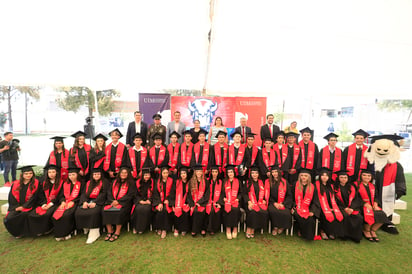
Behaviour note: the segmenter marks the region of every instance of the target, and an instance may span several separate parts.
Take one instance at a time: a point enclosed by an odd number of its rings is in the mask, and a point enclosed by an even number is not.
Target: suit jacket
[[[133,138],[136,133],[135,122],[135,121],[129,123],[127,132],[126,137],[126,144],[129,144],[130,146],[134,146]],[[146,140],[148,127],[147,124],[142,121],[141,122],[140,134],[142,137],[142,145],[145,146],[146,144]]]
[[[168,123],[167,128],[166,139],[166,143],[169,144],[170,142],[169,134],[170,135],[174,130],[175,132],[175,123],[176,122],[172,121]],[[186,125],[181,121],[180,120],[179,125],[177,132],[182,136],[178,139],[178,143],[180,143],[180,145],[183,141],[183,133],[186,129]]]
[[[246,143],[246,139],[247,139],[244,135],[243,137],[242,127],[240,126],[238,127],[237,128],[236,126],[235,131],[241,133],[242,135],[241,143],[243,144]],[[250,133],[252,133],[252,131],[250,127],[246,126],[245,129],[245,134]]]
[[[268,125],[269,124],[261,125],[260,136],[262,140],[262,149],[263,147],[264,139],[268,137],[271,138],[274,143],[276,143],[276,136],[279,131],[280,133],[280,129],[277,125],[273,124],[272,125],[272,138],[270,132]]]

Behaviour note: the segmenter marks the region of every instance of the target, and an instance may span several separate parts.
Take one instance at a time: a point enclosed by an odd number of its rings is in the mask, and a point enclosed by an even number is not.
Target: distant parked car
[[[381,135],[384,133],[380,131],[368,130],[367,130],[367,133],[371,136]],[[366,139],[366,144],[370,144],[371,142],[371,140],[368,136]]]
[[[409,149],[411,144],[411,136],[412,134],[408,132],[398,132],[395,134],[401,136],[405,139],[399,140],[399,143],[402,148],[406,148]]]

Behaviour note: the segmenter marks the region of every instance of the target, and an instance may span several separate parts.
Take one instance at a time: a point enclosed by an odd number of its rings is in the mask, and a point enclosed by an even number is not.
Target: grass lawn
[[[218,235],[193,238],[189,236],[174,238],[170,233],[166,239],[162,240],[152,232],[139,236],[124,232],[115,243],[104,242],[102,238],[90,246],[85,244],[86,235],[78,235],[67,241],[56,242],[52,236],[46,236],[35,239],[31,238],[15,239],[5,230],[4,225],[0,225],[0,265],[2,273],[143,273],[187,272],[206,273],[224,272],[229,273],[266,273],[270,272],[341,273],[403,273],[412,272],[409,267],[412,260],[412,214],[410,209],[406,211],[400,211],[401,223],[398,227],[400,235],[395,236],[379,231],[380,243],[370,243],[363,239],[359,245],[349,241],[322,241],[306,242],[296,236],[292,237],[283,235],[275,237],[266,234],[255,236],[255,239],[246,240],[242,232],[237,240],[226,240],[224,233]],[[412,174],[407,174],[408,189],[412,189]],[[412,196],[406,196],[402,198],[412,207]]]

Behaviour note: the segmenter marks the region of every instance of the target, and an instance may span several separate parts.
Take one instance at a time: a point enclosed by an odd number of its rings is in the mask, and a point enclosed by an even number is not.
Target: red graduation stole
[[[341,156],[342,152],[340,148],[335,147],[335,155],[334,160],[333,167],[330,167],[330,158],[331,152],[330,154],[329,146],[325,146],[322,151],[322,167],[326,167],[327,168],[332,169],[333,174],[332,175],[332,180],[336,180],[337,176],[335,173],[335,172],[340,170],[341,168]]]
[[[89,171],[89,156],[91,148],[91,146],[87,144],[84,144],[83,146],[86,152],[87,160],[87,166],[85,170],[81,164],[78,154],[78,150],[76,151],[75,156],[75,161],[76,167],[80,168],[84,173],[85,174],[87,174]],[[72,154],[73,147],[72,149],[71,147],[70,154]]]
[[[268,152],[265,147],[264,149],[263,147],[262,151],[262,155],[263,161],[265,165],[268,169],[275,164],[276,157],[274,156],[276,155],[272,148],[271,150],[270,148],[270,158]]]
[[[299,143],[299,145],[302,151],[302,167],[309,169],[313,169],[314,165],[315,148],[315,144],[311,141],[309,139],[308,148],[308,152],[307,159],[305,159],[305,148],[303,140],[302,139]]]
[[[127,183],[122,183],[119,191],[119,186],[116,184],[117,180],[115,180],[112,185],[112,190],[113,198],[114,200],[118,200],[125,196],[127,193],[129,187]],[[106,210],[112,208],[112,206],[111,204],[104,206],[104,210]],[[114,207],[119,209],[122,207],[121,203]]]
[[[390,164],[390,163],[386,165],[384,169],[383,186],[387,186],[395,183],[396,179],[397,171],[397,163],[394,163]]]
[[[183,166],[189,167],[190,165],[192,155],[193,143],[190,143],[188,147],[186,144],[182,144],[180,147],[181,153],[181,162]]]
[[[285,199],[287,188],[286,184],[286,180],[283,178],[281,178],[281,179],[278,186],[278,198],[277,203],[282,204],[281,206],[281,210],[283,210],[285,209],[285,205],[284,207],[283,203]],[[266,179],[267,185],[268,183],[270,188],[270,183],[269,179]]]
[[[169,152],[169,163],[168,163],[171,168],[170,167],[170,171],[174,171],[176,168],[178,160],[179,150],[180,144],[178,143],[177,142],[173,148],[173,145],[170,143],[167,148]]]
[[[352,143],[348,148],[348,151],[346,167],[347,172],[349,176],[353,176],[354,174],[355,167],[356,151],[356,143]],[[360,171],[367,168],[367,163],[368,163],[367,159],[363,156],[365,151],[367,150],[367,146],[366,145],[362,145],[362,153],[360,167]],[[357,176],[359,177],[359,173]]]
[[[369,182],[368,184],[371,196],[370,200],[369,197],[365,187],[363,183],[359,183],[359,193],[362,199],[365,204],[363,209],[364,213],[364,218],[365,222],[371,225],[375,223],[373,209],[368,209],[365,205],[368,204],[372,206],[373,206],[374,202],[375,190],[375,188],[373,184]]]
[[[137,172],[136,159],[135,155],[135,151],[134,147],[132,147],[128,149],[129,157],[133,169],[132,176],[136,179],[138,175]],[[147,156],[147,149],[143,147],[142,146],[140,161],[139,166],[139,170],[141,170],[146,160]]]
[[[94,188],[91,193],[89,197],[89,198],[94,199],[96,199],[98,196],[101,190],[102,186],[102,180],[100,180],[99,185]],[[90,179],[87,183],[86,188],[86,192],[87,194],[89,189],[90,183]]]
[[[203,154],[201,164],[203,168],[204,173],[205,172],[207,168],[209,156],[209,143],[207,143],[205,142],[203,146]],[[200,150],[200,144],[198,141],[194,146],[195,158],[197,164],[199,160]]]
[[[157,186],[160,195],[161,203],[164,203],[165,199],[170,195],[171,187],[172,189],[173,179],[169,177],[166,182],[166,195],[164,192],[164,185],[160,178],[158,181]],[[171,207],[168,206],[170,205],[165,205],[167,212],[170,213],[173,211]],[[159,205],[155,208],[158,209]]]
[[[355,197],[356,193],[356,190],[354,186],[350,186],[350,190],[349,199],[348,203],[346,207],[350,208],[352,202]],[[343,203],[341,204],[345,204],[345,203],[342,196],[340,187],[338,186],[336,190],[335,189],[336,197]],[[356,211],[354,210],[351,215],[355,215],[359,214],[359,211]]]
[[[96,168],[98,168],[102,163],[105,159],[105,157],[103,157],[101,158],[95,162],[93,167]],[[98,149],[95,150],[96,154],[100,151]]]
[[[235,174],[238,175],[238,167],[243,161],[245,149],[245,144],[240,144],[238,151],[238,154],[235,160],[235,148],[233,143],[229,148],[229,165],[235,165]]]
[[[295,192],[296,210],[299,216],[306,219],[309,217],[310,209],[310,205],[313,198],[314,191],[314,187],[311,183],[306,187],[306,191],[304,194],[303,191],[299,189],[299,182],[297,182],[295,188]]]
[[[268,205],[269,193],[269,187],[268,180],[265,184],[261,181],[263,180],[258,180],[259,188],[259,198],[258,202],[256,199],[256,194],[253,185],[251,186],[248,194],[249,198],[253,205],[251,208],[257,212],[261,210],[259,209],[266,210],[267,210]],[[265,200],[265,203],[262,201]]]
[[[65,210],[69,209],[75,205],[69,206],[66,204],[78,197],[78,196],[80,192],[81,184],[78,180],[74,185],[74,186],[71,192],[70,191],[70,185],[73,183],[69,182],[64,183],[63,188],[66,205],[66,207],[62,209],[59,206],[54,212],[52,217],[56,220],[59,220],[62,216],[64,214]]]
[[[280,150],[278,144],[275,144],[273,148],[273,151],[276,153],[278,161],[279,165],[279,168],[281,168],[283,160],[282,162],[281,159],[282,159],[281,156]],[[283,143],[282,145],[282,152],[283,150]]]
[[[194,211],[195,206],[196,208],[196,203],[203,197],[205,192],[206,184],[205,180],[203,179],[200,183],[198,189],[194,192],[192,192],[192,197],[195,204],[195,205],[191,210],[190,216],[191,215],[192,215]],[[205,209],[205,207],[199,206],[197,208],[199,212],[203,212]]]
[[[221,194],[221,190],[222,182],[219,178],[215,183],[215,189],[213,193],[211,191],[210,196],[210,198],[208,203],[206,206],[206,213],[209,214],[210,214],[212,207],[212,205],[216,213],[219,212],[220,208],[217,207],[216,204],[219,199]],[[213,180],[211,180],[210,185],[210,189],[213,189]]]
[[[37,190],[38,188],[39,183],[37,179],[35,179],[34,184],[34,186],[32,190],[30,190],[30,185],[28,188],[26,194],[25,201],[20,201],[20,190],[17,190],[17,188],[19,188],[21,183],[20,180],[17,180],[13,182],[12,187],[12,194],[15,198],[19,204],[23,204],[32,198],[32,197]],[[22,212],[27,212],[31,210],[33,208],[23,208]]]
[[[253,164],[254,164],[257,157],[258,152],[259,150],[257,146],[253,145],[252,148],[252,153],[251,166],[253,166]]]
[[[331,223],[335,220],[335,216],[336,216],[336,218],[340,223],[343,219],[343,216],[338,207],[333,193],[330,193],[330,197],[332,206],[329,205],[327,200],[326,191],[322,196],[320,189],[320,182],[316,180],[316,186],[319,199],[322,210],[322,211],[325,215],[326,220]],[[332,212],[336,213],[334,214],[336,215],[334,216]]]
[[[189,189],[189,184],[190,183],[186,182],[186,192],[184,196],[183,193],[183,183],[180,179],[176,181],[176,194],[175,211],[175,215],[176,217],[180,217],[182,214],[182,210],[186,212],[188,212],[190,209],[189,205],[186,203],[185,203]]]
[[[66,148],[64,151],[65,152],[61,154],[61,165],[60,176],[62,181],[64,181],[68,178],[68,174],[69,156],[69,152]],[[49,164],[56,165],[57,161],[56,160],[56,156],[53,150],[50,154],[49,160]]]
[[[232,183],[232,187],[229,180],[227,180],[225,184],[225,188],[226,200],[224,208],[226,212],[230,212],[232,207],[238,207],[239,205],[239,201],[236,201],[239,189],[239,182],[237,178],[234,178]]]
[[[165,158],[166,152],[166,148],[162,145],[161,144],[158,157],[157,161],[158,160],[156,164],[156,153],[155,151],[156,147],[154,146],[150,149],[149,154],[152,161],[155,166],[155,167],[159,167]]]
[[[223,149],[224,153],[223,158],[223,164],[221,161],[221,147],[219,143],[217,143],[212,146],[214,146],[215,160],[216,165],[219,167],[219,172],[225,172],[225,168],[227,164],[227,157],[228,145],[225,143],[224,142]]]
[[[45,204],[49,204],[52,200],[56,198],[63,184],[64,183],[60,183],[59,187],[56,189],[54,189],[54,185],[49,188],[48,190],[44,190],[44,192],[46,199],[47,203]],[[36,213],[39,215],[43,215],[48,211],[43,209],[39,205],[36,209]],[[43,190],[46,182],[44,180],[43,185]]]
[[[300,150],[300,146],[296,145],[298,144],[293,144],[293,158],[292,169],[294,169],[299,156]],[[286,144],[284,144],[282,148],[282,165],[283,165],[288,156],[288,145]]]
[[[125,149],[125,145],[123,143],[119,142],[118,143],[116,153],[115,160],[114,164],[115,168],[114,172],[117,173],[119,172],[121,164],[122,164],[123,154]],[[110,166],[111,159],[111,153],[112,143],[111,143],[106,147],[105,151],[106,155],[104,163],[104,167],[103,167],[105,171],[108,171]]]

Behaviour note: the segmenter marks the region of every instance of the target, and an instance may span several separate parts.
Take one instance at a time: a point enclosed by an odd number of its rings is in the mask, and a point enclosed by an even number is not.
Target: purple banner
[[[171,94],[157,94],[143,93],[139,93],[139,109],[142,114],[142,118],[144,122],[145,122],[149,125],[153,123],[152,115],[159,113],[162,117],[162,124],[165,125],[171,120]]]

